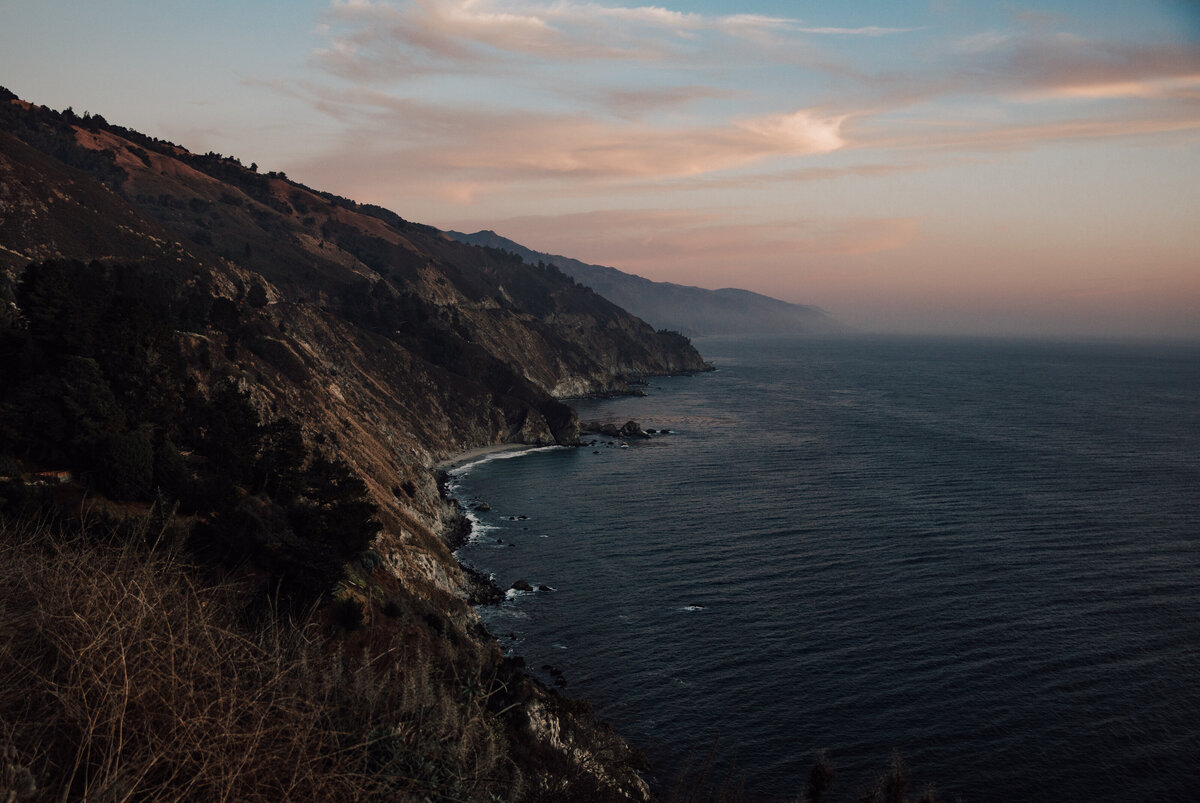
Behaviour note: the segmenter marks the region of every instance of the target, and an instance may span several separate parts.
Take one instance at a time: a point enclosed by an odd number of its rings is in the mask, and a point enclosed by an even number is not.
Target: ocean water
[[[1072,344],[978,340],[711,338],[696,343],[717,372],[651,381],[645,397],[579,402],[580,418],[630,419],[670,433],[624,443],[603,437],[588,447],[546,449],[476,464],[454,474],[452,491],[463,503],[489,502],[459,558],[492,573],[504,588],[519,579],[554,589],[517,594],[481,612],[493,633],[549,684],[559,675],[656,763],[656,782],[669,784],[683,762],[712,748],[743,771],[749,800],[785,800],[801,792],[816,749],[826,749],[836,769],[835,798],[850,799],[899,751],[917,788],[931,782],[946,801],[1200,800],[1200,346]]]

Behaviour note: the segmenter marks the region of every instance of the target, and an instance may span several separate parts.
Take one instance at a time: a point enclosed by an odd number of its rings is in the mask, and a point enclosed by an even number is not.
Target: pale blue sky
[[[942,332],[1200,336],[1200,3],[1179,0],[1009,3],[932,0],[925,2],[675,2],[658,4],[479,0],[243,2],[11,1],[0,6],[0,84],[38,104],[87,111],[198,151],[217,150],[343,195],[387,206],[407,218],[447,228],[492,228],[529,246],[627,269],[652,278],[713,287],[735,285],[822,307],[862,328]]]

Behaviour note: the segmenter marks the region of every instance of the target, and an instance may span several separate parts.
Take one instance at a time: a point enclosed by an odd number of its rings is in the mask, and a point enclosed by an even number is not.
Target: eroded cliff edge
[[[650,327],[548,266],[528,266],[507,253],[453,243],[435,229],[403,220],[391,212],[320,192],[216,154],[199,155],[91,117],[34,106],[0,89],[0,336],[0,424],[9,474],[61,469],[81,495],[138,509],[169,486],[157,455],[178,455],[173,475],[195,480],[215,459],[203,451],[221,427],[187,411],[217,409],[217,398],[252,408],[256,439],[268,430],[299,435],[299,454],[345,466],[362,483],[380,528],[367,549],[354,555],[315,551],[339,562],[320,598],[359,612],[340,632],[348,650],[406,638],[450,666],[438,679],[450,696],[487,678],[487,709],[506,746],[506,770],[473,791],[516,799],[641,799],[649,795],[635,755],[582,704],[546,691],[502,657],[467,601],[472,585],[450,553],[459,514],[439,494],[432,469],[437,461],[472,446],[501,443],[572,443],[580,424],[563,397],[627,391],[645,375],[700,371],[707,367],[685,338]],[[251,562],[307,542],[265,486],[248,479],[233,483],[218,509],[195,501],[188,521],[223,545],[234,520]],[[105,420],[114,444],[155,450],[126,486],[112,485],[107,453],[70,435],[78,405],[55,411],[67,430],[38,429],[38,392],[82,382],[118,409]],[[242,458],[260,466],[268,443],[256,440]]]

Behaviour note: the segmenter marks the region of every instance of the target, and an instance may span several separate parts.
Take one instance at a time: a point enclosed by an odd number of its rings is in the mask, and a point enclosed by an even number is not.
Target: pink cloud
[[[1196,48],[1165,44],[1141,45],[1100,41],[1065,33],[1051,35],[1036,35],[1014,41],[1010,47],[1004,47],[978,60],[970,71],[972,79],[986,85],[985,72],[998,76],[1002,87],[1007,83],[1011,89],[1053,91],[1059,89],[1159,81],[1183,78],[1193,80],[1200,71],[1200,54]]]
[[[876,26],[846,27],[807,27],[795,19],[752,14],[710,15],[675,11],[656,6],[625,6],[570,2],[503,4],[489,0],[410,0],[396,3],[335,0],[327,13],[327,32],[331,34],[331,43],[314,54],[315,61],[336,74],[352,80],[374,81],[435,71],[458,71],[468,66],[531,57],[576,63],[582,60],[659,60],[686,52],[700,34],[712,34],[730,39],[761,43],[775,33],[830,36],[877,37],[912,30]]]
[[[1167,98],[1195,90],[1200,70],[1200,50],[1193,45],[1167,42],[1138,43],[1101,40],[1049,28],[1059,20],[1038,15],[1018,15],[1025,27],[1014,31],[985,31],[945,43],[937,60],[937,72],[890,75],[881,80],[864,76],[864,85],[873,84],[904,105],[950,97],[976,95],[991,98],[997,102],[1051,100],[1067,98]]]
[[[780,21],[749,16],[722,19],[670,11],[656,7],[613,7],[584,3],[560,3],[504,7],[486,0],[416,0],[400,3],[334,2],[327,16],[338,28],[329,46],[315,53],[316,61],[337,74],[353,80],[376,80],[435,70],[458,70],[465,66],[528,57],[566,61],[593,60],[659,59],[699,30],[722,30],[727,33],[776,26]]]
[[[1026,94],[1018,97],[1032,101],[1071,99],[1177,99],[1200,100],[1200,73],[1190,75],[1119,79],[1110,81],[1062,85]]]
[[[559,114],[457,107],[402,98],[365,90],[343,93],[311,88],[317,105],[344,124],[346,132],[331,151],[294,169],[319,179],[326,170],[335,170],[339,184],[355,174],[381,185],[411,185],[415,182],[444,183],[459,197],[471,197],[460,191],[465,182],[479,191],[510,182],[558,180],[608,182],[694,176],[748,165],[772,156],[821,154],[842,148],[842,116],[811,109],[709,125],[656,126],[634,121],[617,121],[585,114]]]
[[[925,122],[908,126],[908,130],[900,130],[898,126],[871,124],[847,133],[847,147],[862,149],[908,149],[946,151],[994,151],[1027,148],[1054,142],[1096,140],[1200,131],[1200,108],[1165,109],[1160,115],[1148,114],[1131,118],[1070,119],[1030,124],[942,120]]]
[[[626,88],[606,89],[592,94],[597,104],[608,113],[623,119],[639,119],[651,113],[680,108],[699,101],[713,99],[726,99],[734,97],[734,93],[713,87],[688,85],[654,88],[642,88],[632,89]]]

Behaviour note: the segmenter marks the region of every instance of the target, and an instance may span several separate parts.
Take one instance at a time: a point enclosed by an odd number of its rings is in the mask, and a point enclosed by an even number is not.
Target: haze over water
[[[788,799],[801,790],[815,750],[826,747],[839,772],[835,797],[850,797],[900,750],[918,786],[933,781],[946,800],[1190,800],[1200,779],[1200,492],[1200,347],[1037,343],[987,340],[758,338],[697,341],[717,373],[653,381],[646,397],[580,402],[580,418],[630,419],[672,432],[620,448],[610,437],[584,448],[547,450],[479,464],[455,475],[453,494],[490,503],[461,559],[493,572],[503,588],[521,578],[556,590],[518,595],[482,612],[491,630],[548,682],[547,664],[563,671],[569,693],[586,697],[670,777],[689,750],[704,754],[715,737],[735,752],[752,800]]]

